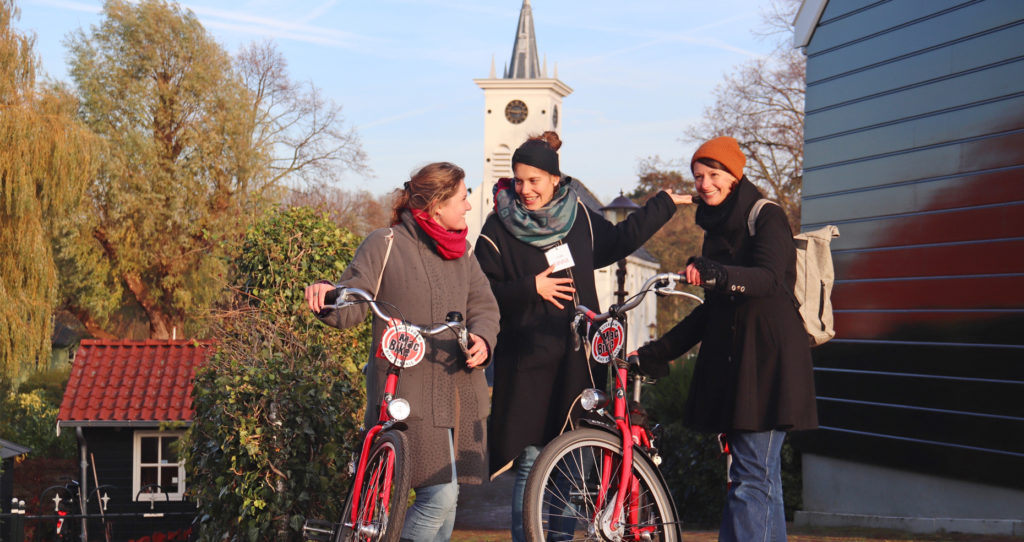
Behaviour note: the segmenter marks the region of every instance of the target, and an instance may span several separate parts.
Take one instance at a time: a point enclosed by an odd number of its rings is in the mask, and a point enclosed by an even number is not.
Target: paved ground
[[[509,530],[511,510],[510,503],[514,476],[510,472],[506,472],[492,482],[487,482],[482,485],[461,485],[455,528],[459,530]]]
[[[505,473],[494,481],[477,486],[464,485],[460,487],[460,494],[453,542],[509,542],[510,506],[513,478],[510,473]],[[948,533],[917,535],[896,531],[856,528],[797,528],[789,526],[789,542],[883,542],[890,541],[913,542],[951,541],[960,542],[1024,542],[1024,537],[1011,537],[987,535],[972,535]],[[687,542],[717,542],[717,531],[686,531],[683,538]]]

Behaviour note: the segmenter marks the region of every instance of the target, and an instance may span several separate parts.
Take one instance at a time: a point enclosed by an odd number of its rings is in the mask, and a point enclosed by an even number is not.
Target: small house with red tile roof
[[[195,506],[185,500],[187,481],[177,445],[193,418],[192,395],[195,370],[205,362],[212,350],[210,342],[187,340],[83,340],[77,352],[58,416],[57,431],[74,430],[78,439],[82,469],[79,480],[84,481],[89,494],[96,485],[106,486],[104,493],[108,498],[106,513],[111,514],[112,540],[127,540],[188,529]],[[120,513],[140,513],[138,518],[116,519]],[[105,527],[90,521],[90,532]]]

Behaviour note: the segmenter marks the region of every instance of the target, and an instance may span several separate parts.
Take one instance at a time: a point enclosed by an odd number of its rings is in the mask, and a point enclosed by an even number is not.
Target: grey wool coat
[[[408,211],[402,211],[400,224],[371,232],[357,250],[354,258],[338,282],[349,287],[357,287],[376,294],[376,299],[398,307],[407,321],[420,326],[443,322],[448,311],[462,312],[470,333],[480,336],[493,352],[499,327],[499,311],[488,281],[467,244],[466,254],[454,260],[445,260],[437,252],[434,241],[418,226]],[[419,364],[401,371],[397,396],[409,401],[412,409],[405,432],[410,445],[412,487],[419,487],[451,482],[451,473],[448,433],[453,428],[457,476],[460,483],[480,484],[486,472],[486,420],[489,410],[488,390],[483,368],[469,369],[453,333],[424,338],[427,345],[425,357]],[[365,370],[367,391],[366,426],[370,427],[377,422],[388,361],[375,355],[387,323],[374,315],[372,327],[373,341],[370,358]],[[362,322],[368,308],[365,303],[332,311],[321,319],[327,324],[341,329]],[[388,253],[390,235],[394,241]]]

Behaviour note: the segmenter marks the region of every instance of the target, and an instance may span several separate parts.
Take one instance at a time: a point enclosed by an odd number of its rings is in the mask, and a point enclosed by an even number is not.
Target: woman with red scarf
[[[410,445],[412,486],[416,491],[416,502],[408,509],[401,539],[421,541],[449,540],[454,525],[459,483],[481,484],[486,472],[486,419],[489,409],[489,396],[483,368],[488,362],[498,334],[498,307],[488,281],[468,249],[465,215],[470,209],[462,168],[445,162],[423,166],[396,194],[391,227],[369,233],[338,283],[372,292],[377,300],[399,307],[405,319],[417,324],[441,323],[450,310],[463,313],[470,337],[470,358],[464,357],[454,337],[427,337],[427,353],[420,363],[402,371],[402,396],[412,405],[406,433]],[[367,378],[366,426],[376,422],[388,361],[372,354],[365,371]],[[365,304],[333,310],[320,319],[329,325],[343,329],[363,321],[367,308]],[[323,281],[305,288],[308,307],[318,314],[324,304],[324,296],[334,285]],[[376,352],[387,323],[374,316],[372,352]]]

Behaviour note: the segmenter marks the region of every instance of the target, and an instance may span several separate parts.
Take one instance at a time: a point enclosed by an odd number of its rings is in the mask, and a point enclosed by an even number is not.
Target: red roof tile
[[[58,416],[58,422],[87,422],[190,421],[193,416],[191,389],[195,369],[204,363],[212,349],[210,342],[186,340],[148,340],[142,341],[120,340],[83,340],[75,356],[71,373]]]

